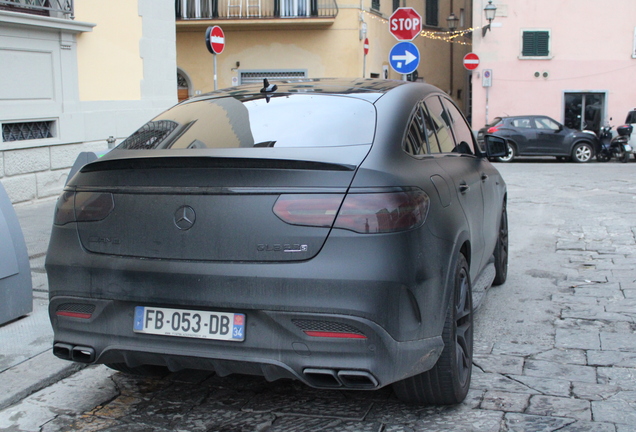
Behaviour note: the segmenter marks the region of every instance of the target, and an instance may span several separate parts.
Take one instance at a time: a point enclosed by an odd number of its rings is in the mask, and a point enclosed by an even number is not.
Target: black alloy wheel
[[[460,403],[464,400],[469,390],[472,372],[473,340],[473,319],[472,296],[468,265],[466,259],[463,254],[459,254],[455,268],[453,292],[446,316],[442,337],[444,344],[444,348],[435,366],[428,371],[403,380],[393,384],[394,392],[400,400],[410,403],[419,404],[452,405]]]
[[[500,224],[498,237],[494,252],[495,268],[496,274],[492,285],[500,285],[506,282],[508,267],[508,233],[507,206],[506,202],[504,200]]]

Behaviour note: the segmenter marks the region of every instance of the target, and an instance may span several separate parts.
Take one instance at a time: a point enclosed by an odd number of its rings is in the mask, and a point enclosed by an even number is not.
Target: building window
[[[426,0],[425,21],[426,26],[432,26],[436,27],[439,26],[439,21],[438,17],[439,13],[439,9],[438,0]]]
[[[380,0],[372,0],[371,3],[371,9],[377,11],[381,10],[380,9]]]
[[[523,31],[522,50],[522,57],[546,57],[550,55],[549,48],[550,35],[549,31]]]
[[[307,77],[306,71],[300,70],[284,70],[280,71],[274,70],[265,70],[263,71],[240,71],[240,84],[257,83],[262,83],[265,78],[272,81],[279,81],[303,79]]]
[[[34,122],[8,123],[2,124],[2,141],[5,142],[19,141],[51,138],[53,137],[55,121],[36,121]]]
[[[400,0],[393,0],[393,11],[397,10],[400,6]]]

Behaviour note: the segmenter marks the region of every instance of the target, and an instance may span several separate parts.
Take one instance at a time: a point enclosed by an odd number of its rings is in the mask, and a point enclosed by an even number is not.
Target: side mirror
[[[508,154],[508,147],[506,139],[497,136],[491,135],[486,135],[484,139],[485,144],[486,154],[489,158],[504,157]]]

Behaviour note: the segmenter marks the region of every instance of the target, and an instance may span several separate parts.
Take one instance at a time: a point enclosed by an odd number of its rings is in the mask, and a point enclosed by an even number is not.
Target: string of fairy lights
[[[450,43],[455,43],[461,45],[470,45],[470,43],[458,39],[468,34],[476,31],[480,29],[480,27],[472,27],[472,28],[450,31],[434,31],[422,30],[418,36],[434,40],[438,40]],[[387,19],[365,10],[364,12],[365,16],[377,21],[388,24],[389,19]]]

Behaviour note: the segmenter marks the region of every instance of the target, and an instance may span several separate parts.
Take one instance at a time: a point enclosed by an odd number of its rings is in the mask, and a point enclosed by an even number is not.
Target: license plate
[[[137,306],[135,308],[134,331],[138,333],[219,340],[230,341],[243,341],[245,337],[245,315],[240,313],[234,313],[203,311]]]
[[[632,147],[630,145],[626,144],[625,147],[625,151],[630,152],[632,151]]]

